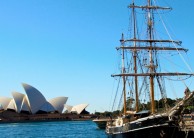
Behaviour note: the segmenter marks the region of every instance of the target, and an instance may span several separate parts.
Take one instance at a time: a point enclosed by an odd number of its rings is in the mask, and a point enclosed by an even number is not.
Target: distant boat
[[[121,46],[116,49],[120,51],[121,59],[121,73],[112,75],[114,77],[120,77],[122,81],[122,87],[123,107],[122,109],[123,113],[116,119],[112,122],[107,123],[106,130],[108,137],[113,138],[187,138],[185,137],[194,138],[194,126],[189,124],[190,129],[182,124],[194,122],[184,120],[182,113],[185,107],[193,98],[194,92],[191,92],[187,86],[185,90],[185,97],[181,100],[173,107],[168,107],[166,103],[167,99],[167,92],[169,92],[165,86],[165,79],[172,80],[173,77],[177,77],[177,81],[185,81],[180,77],[192,77],[194,74],[190,73],[180,72],[175,67],[172,72],[167,62],[172,60],[172,57],[168,58],[166,56],[167,52],[171,54],[178,52],[177,56],[182,52],[187,52],[187,49],[181,48],[181,41],[174,40],[170,37],[162,19],[160,13],[164,13],[163,10],[171,10],[171,8],[158,6],[156,4],[156,0],[147,0],[145,5],[141,6],[136,5],[134,0],[132,0],[132,4],[128,6],[131,10],[131,14],[130,23],[132,24],[128,34],[129,39],[122,34],[121,41]],[[160,93],[166,109],[157,113],[155,102],[155,93],[157,89]],[[156,28],[159,22],[163,24],[169,38],[161,39],[157,32],[161,27]],[[141,111],[145,102],[142,95],[144,91],[148,98],[146,99],[150,106],[150,110],[145,111]],[[140,26],[145,22],[145,33],[139,32],[144,27]],[[133,109],[134,113],[130,114],[126,113],[128,109]],[[126,93],[130,93],[130,98],[127,103],[127,97]],[[163,61],[161,58],[162,56],[167,59],[167,61]],[[139,21],[140,17],[137,15],[143,16],[143,20]],[[175,87],[179,88],[179,83]],[[185,82],[182,86],[186,86]],[[102,123],[106,121],[98,121]],[[154,16],[159,14],[159,17]],[[176,60],[176,63],[181,61]]]
[[[101,118],[97,118],[92,121],[95,122],[98,127],[98,128],[103,129],[107,128],[106,127],[107,122],[110,122],[110,118],[105,118],[99,119]]]

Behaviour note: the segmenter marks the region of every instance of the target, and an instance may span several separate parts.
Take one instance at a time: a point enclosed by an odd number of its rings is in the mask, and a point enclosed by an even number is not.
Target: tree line
[[[155,100],[155,108],[156,108],[158,112],[162,112],[163,111],[167,108],[170,108],[176,105],[176,103],[177,103],[182,100],[182,98],[176,99],[167,98],[165,99]],[[112,117],[117,116],[123,113],[123,109],[121,110],[110,111],[100,112],[95,112],[95,115],[100,116],[107,117],[112,116],[114,116]],[[140,103],[139,101],[139,108],[140,112],[142,110],[150,110],[151,104],[150,102],[144,103]],[[133,112],[134,102],[135,100],[129,97],[127,99],[127,110],[132,110]],[[194,99],[190,101],[185,109],[186,114],[188,112],[189,112],[194,109]]]

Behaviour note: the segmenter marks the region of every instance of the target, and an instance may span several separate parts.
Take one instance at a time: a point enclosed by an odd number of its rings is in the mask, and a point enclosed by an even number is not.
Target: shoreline
[[[58,121],[85,121],[92,120],[96,117],[95,115],[85,114],[69,114],[71,113],[64,114],[56,113],[38,114],[28,114],[18,113],[11,111],[3,111],[1,112],[0,113],[0,124],[3,123],[23,123],[40,122],[51,122]]]

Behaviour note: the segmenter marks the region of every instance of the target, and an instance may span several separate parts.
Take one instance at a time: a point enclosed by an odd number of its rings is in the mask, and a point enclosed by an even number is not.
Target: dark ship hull
[[[130,130],[127,132],[120,133],[114,134],[108,134],[108,138],[192,138],[194,137],[194,133],[193,131],[183,132],[185,131],[180,131],[178,127],[174,126],[165,126],[160,125],[162,126],[152,126],[145,128],[141,128],[134,130]]]
[[[185,131],[181,130],[179,125],[178,125],[176,121],[169,121],[168,117],[166,116],[160,116],[156,117],[152,116],[151,118],[145,117],[147,118],[142,118],[132,122],[123,124],[121,126],[109,127],[106,128],[106,131],[109,138],[193,138],[194,136],[194,131],[190,131],[186,130]]]

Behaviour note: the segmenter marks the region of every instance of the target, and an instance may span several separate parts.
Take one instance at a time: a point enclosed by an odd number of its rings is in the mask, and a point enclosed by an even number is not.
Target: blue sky
[[[87,110],[92,112],[109,110],[114,80],[110,75],[116,72],[118,59],[115,47],[119,45],[119,41],[122,32],[127,33],[129,12],[127,6],[132,1],[128,0],[50,0],[0,0],[0,89],[0,96],[11,97],[11,92],[14,91],[25,93],[21,85],[22,81],[35,87],[42,92],[44,96],[48,99],[59,96],[65,96],[69,97],[67,104],[74,105],[82,103],[89,103]],[[166,0],[165,4],[174,8],[174,10],[167,14],[167,19],[173,29],[176,38],[183,41],[183,46],[190,49],[188,56],[192,67],[194,63],[192,63],[194,50],[194,20],[193,16],[194,11],[193,7],[194,3],[192,0],[183,1],[175,0]]]

